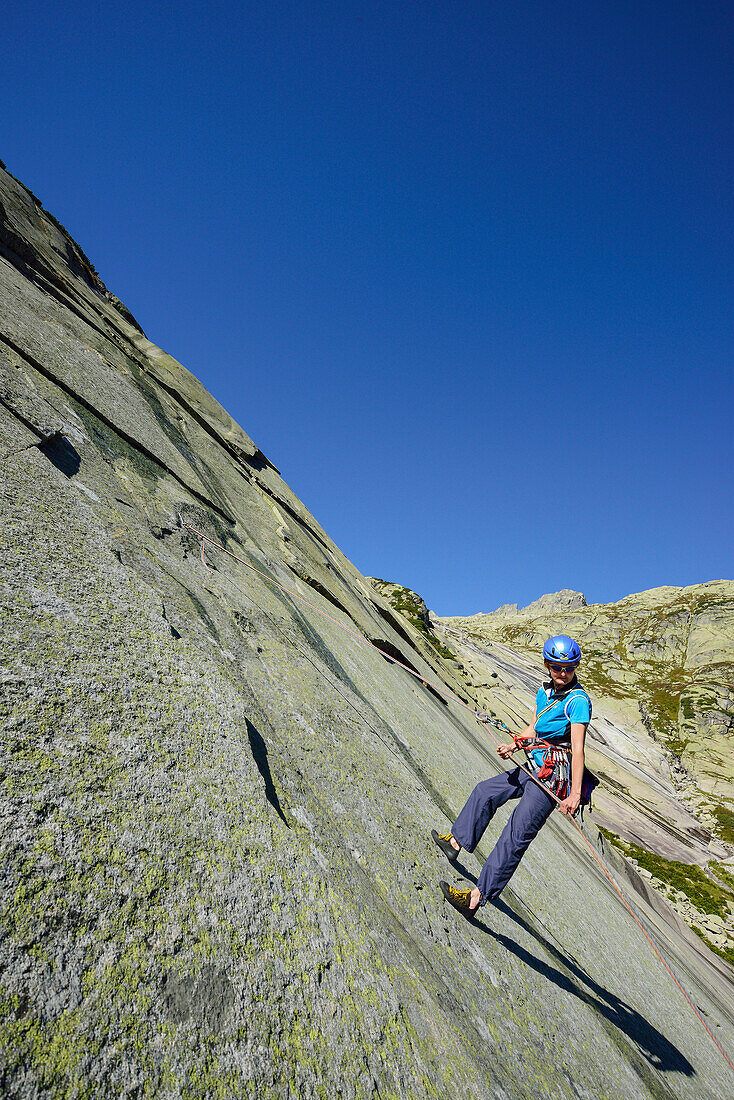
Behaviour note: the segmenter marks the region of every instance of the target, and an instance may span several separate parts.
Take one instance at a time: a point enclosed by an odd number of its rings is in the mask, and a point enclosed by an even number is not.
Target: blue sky
[[[440,614],[472,613],[570,586],[597,603],[662,584],[684,585],[732,575],[734,244],[734,9],[730,3],[412,1],[125,4],[10,1],[4,5],[4,108],[0,125],[0,156],[70,231],[151,338],[195,373],[251,435],[358,569],[411,586]]]

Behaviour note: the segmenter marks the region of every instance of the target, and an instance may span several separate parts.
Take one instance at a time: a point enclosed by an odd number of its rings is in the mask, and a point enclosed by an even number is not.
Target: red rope
[[[204,542],[209,543],[271,584],[301,602],[312,610],[361,642],[367,645],[423,683],[429,685],[467,710],[488,730],[496,745],[501,743],[489,726],[490,719],[466,703],[443,684],[429,679],[380,648],[364,636],[325,612],[293,589],[275,580],[203,533],[185,523],[179,513],[181,525],[201,539],[201,561],[211,571],[204,555]],[[573,817],[569,817],[584,843],[610,883],[659,960],[703,1026],[730,1068],[734,1071],[734,1064],[721,1045],[694,1002],[677,977],[628,901],[605,863],[581,826]],[[524,765],[520,764],[526,774],[560,805],[561,800]],[[516,735],[510,734],[516,741]]]

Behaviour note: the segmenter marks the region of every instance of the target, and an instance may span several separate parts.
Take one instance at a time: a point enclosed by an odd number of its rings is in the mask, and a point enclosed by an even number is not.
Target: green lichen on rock
[[[414,597],[399,612],[378,598],[244,432],[184,368],[147,341],[112,297],[94,287],[63,233],[18,183],[0,171],[3,218],[0,227],[0,452],[3,457],[0,542],[0,692],[6,723],[0,746],[0,1091],[19,1100],[143,1097],[165,1100],[362,1098],[508,1100],[590,1093],[602,1100],[679,1095],[694,1100],[728,1095],[716,1051],[701,1042],[665,973],[625,967],[642,943],[555,819],[525,858],[503,900],[472,926],[446,907],[436,881],[448,873],[430,838],[431,827],[447,828],[471,787],[500,766],[469,712],[425,689],[456,673]],[[734,1036],[724,981],[702,945],[681,945],[671,930],[670,943],[697,977],[696,993],[722,1037]],[[377,638],[410,659],[418,677],[386,660],[364,641]]]
[[[734,844],[734,810],[729,806],[720,804],[713,807],[712,811],[717,820],[718,824],[719,832],[723,839],[730,844]]]

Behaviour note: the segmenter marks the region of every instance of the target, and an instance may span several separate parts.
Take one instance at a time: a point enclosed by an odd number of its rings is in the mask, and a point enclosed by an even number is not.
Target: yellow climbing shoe
[[[471,920],[475,916],[476,910],[470,907],[471,893],[471,889],[456,889],[444,881],[440,881],[440,888],[446,901],[464,916]]]
[[[452,834],[438,834],[435,829],[431,831],[431,837],[449,861],[454,863],[460,852],[451,845]]]

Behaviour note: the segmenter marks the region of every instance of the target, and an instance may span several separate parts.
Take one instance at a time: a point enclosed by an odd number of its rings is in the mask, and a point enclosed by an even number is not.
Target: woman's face
[[[547,661],[545,663],[551,677],[553,684],[556,689],[561,689],[568,685],[572,680],[575,674],[577,665],[565,665],[557,664]]]

